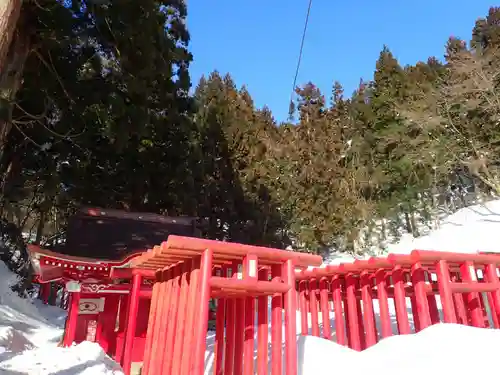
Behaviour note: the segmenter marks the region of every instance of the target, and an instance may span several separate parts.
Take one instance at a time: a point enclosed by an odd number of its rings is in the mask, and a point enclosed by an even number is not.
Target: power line
[[[293,114],[292,111],[293,102],[293,98],[296,86],[298,75],[300,68],[303,52],[304,43],[308,25],[311,7],[312,5],[312,0],[309,0],[305,21],[300,47],[298,59],[294,78],[293,83],[292,90],[290,98],[290,114],[289,112],[290,118],[291,118]]]

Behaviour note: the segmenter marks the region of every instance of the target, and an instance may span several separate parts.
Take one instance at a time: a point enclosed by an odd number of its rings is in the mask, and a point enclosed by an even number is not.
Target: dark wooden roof
[[[186,216],[175,217],[165,216],[152,213],[130,212],[121,210],[96,208],[82,208],[73,216],[94,217],[102,217],[119,219],[132,220],[161,223],[166,224],[195,225],[198,219],[195,217],[184,217]]]
[[[197,219],[192,217],[170,217],[148,213],[138,213],[96,208],[83,208],[70,218],[66,233],[66,240],[63,246],[54,250],[64,254],[98,259],[119,260],[131,254],[145,251],[166,240],[170,234],[194,237],[200,237],[201,234]]]

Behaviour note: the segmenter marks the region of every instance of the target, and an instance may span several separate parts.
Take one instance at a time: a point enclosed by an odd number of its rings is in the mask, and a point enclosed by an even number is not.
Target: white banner
[[[81,292],[81,285],[79,282],[75,281],[68,281],[66,284],[66,290],[71,293]]]
[[[97,314],[103,311],[104,309],[104,298],[81,298],[79,304],[79,314],[82,315],[86,315]]]

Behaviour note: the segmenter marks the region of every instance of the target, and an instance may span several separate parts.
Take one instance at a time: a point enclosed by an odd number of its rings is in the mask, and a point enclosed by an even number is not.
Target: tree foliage
[[[14,82],[3,81],[1,113],[0,184],[0,216],[27,230],[33,229],[39,239],[62,228],[74,208],[82,204],[174,215],[194,215],[207,219],[207,236],[212,238],[317,252],[333,247],[342,251],[365,251],[382,246],[405,231],[420,236],[444,210],[452,210],[467,202],[469,196],[500,194],[499,132],[500,102],[499,90],[500,8],[492,7],[486,17],[477,21],[469,43],[453,37],[447,42],[445,60],[432,57],[411,66],[402,66],[386,45],[375,63],[373,79],[361,83],[353,95],[346,95],[340,83],[334,81],[329,99],[311,82],[296,88],[296,122],[277,123],[268,108],[257,109],[246,87],[237,87],[230,75],[213,72],[202,78],[192,93],[188,67],[193,58],[188,50],[189,36],[185,21],[187,13],[185,1],[159,0],[126,1],[56,0],[23,4],[13,39],[25,36],[24,60],[15,66]]]

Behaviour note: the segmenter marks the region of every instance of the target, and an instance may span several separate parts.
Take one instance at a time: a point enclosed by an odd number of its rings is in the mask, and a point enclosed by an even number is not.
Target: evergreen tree
[[[267,131],[275,128],[266,110],[256,113],[250,95],[245,88],[238,90],[229,75],[222,77],[215,71],[208,79],[202,78],[195,93],[198,110],[196,120],[200,134],[200,144],[203,157],[201,165],[201,190],[199,194],[202,199],[199,211],[199,216],[209,218],[209,237],[249,243],[271,245],[281,247],[287,243],[282,231],[281,216],[272,200],[268,188],[269,175],[266,157],[269,144]]]
[[[500,46],[500,7],[491,7],[486,18],[481,18],[475,22],[475,26],[472,32],[472,37],[471,46],[480,53],[485,53],[488,51],[497,51]]]
[[[196,162],[196,131],[191,118],[193,105],[188,93],[190,85],[188,68],[191,57],[186,48],[189,38],[184,21],[187,10],[182,2],[173,4],[151,0],[146,2],[118,2],[97,4],[90,2],[55,3],[51,8],[37,9],[35,26],[39,32],[38,50],[28,57],[24,74],[24,85],[17,95],[13,121],[15,127],[8,143],[8,152],[3,156],[1,166],[9,173],[3,188],[10,202],[30,203],[36,213],[43,216],[53,209],[59,212],[70,212],[73,205],[86,204],[176,214],[196,214],[197,201],[192,170]],[[31,186],[21,191],[18,186]],[[17,203],[10,209],[20,208]]]
[[[498,85],[499,7],[492,7],[485,18],[476,21],[470,46],[459,38],[448,39],[444,64],[434,57],[403,68],[386,46],[376,62],[373,80],[362,82],[354,94],[346,97],[340,83],[334,82],[330,103],[312,82],[297,88],[297,122],[277,125],[269,108],[257,109],[246,87],[237,87],[230,76],[215,72],[200,81],[192,97],[190,93],[188,35],[185,23],[186,3],[163,0],[125,1],[57,0],[46,4],[0,0],[0,141],[0,216],[22,228],[36,228],[39,241],[44,234],[61,229],[75,205],[88,204],[175,215],[188,213],[209,219],[208,237],[283,248],[292,242],[296,249],[316,252],[332,247],[346,251],[366,251],[379,240],[383,244],[404,230],[419,236],[423,223],[429,223],[440,208],[451,206],[467,192],[499,195],[500,187],[498,120],[500,116]]]

